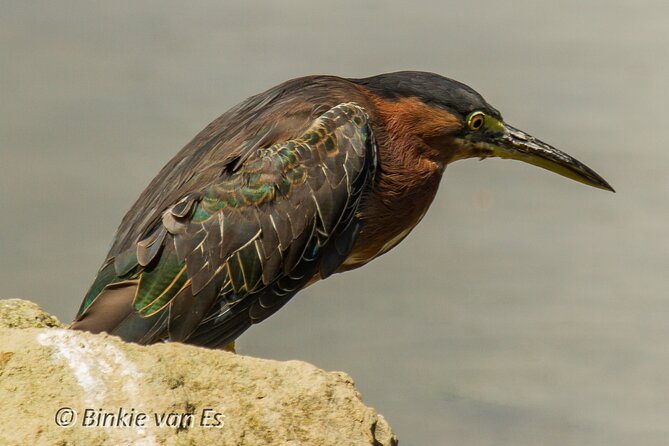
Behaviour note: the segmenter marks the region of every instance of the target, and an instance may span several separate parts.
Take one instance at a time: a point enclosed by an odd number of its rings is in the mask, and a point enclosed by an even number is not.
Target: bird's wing
[[[106,330],[132,341],[147,343],[164,338],[212,346],[222,345],[234,339],[253,323],[261,321],[277,310],[314,276],[326,277],[335,271],[350,252],[362,225],[355,214],[363,192],[373,179],[376,166],[376,148],[365,110],[353,103],[343,103],[322,114],[300,137],[255,150],[235,169],[227,170],[207,186],[187,194],[163,212],[161,220],[136,244],[107,260],[83,303],[74,328]],[[132,294],[132,304],[118,304],[124,291]]]

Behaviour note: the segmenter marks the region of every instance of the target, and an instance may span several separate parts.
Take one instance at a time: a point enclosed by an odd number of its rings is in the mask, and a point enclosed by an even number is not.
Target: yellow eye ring
[[[482,112],[474,112],[469,116],[468,120],[467,125],[470,131],[477,131],[484,127],[485,121],[485,114]]]

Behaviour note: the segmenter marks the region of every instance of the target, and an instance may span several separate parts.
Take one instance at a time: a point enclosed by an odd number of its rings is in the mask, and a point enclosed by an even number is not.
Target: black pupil
[[[472,123],[472,128],[474,129],[478,129],[481,127],[483,120],[481,117],[475,117]]]

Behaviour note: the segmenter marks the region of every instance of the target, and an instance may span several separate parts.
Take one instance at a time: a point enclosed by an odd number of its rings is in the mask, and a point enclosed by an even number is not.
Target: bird
[[[70,328],[96,333],[106,332],[133,343],[180,342],[211,348],[229,348],[244,331],[275,313],[300,290],[333,274],[358,268],[391,250],[407,236],[423,218],[434,199],[446,167],[459,159],[495,157],[522,161],[596,188],[616,192],[601,176],[575,158],[506,123],[499,111],[469,86],[438,74],[418,71],[400,71],[360,79],[318,74],[289,80],[241,102],[210,123],[164,166],[123,218],[107,254]]]

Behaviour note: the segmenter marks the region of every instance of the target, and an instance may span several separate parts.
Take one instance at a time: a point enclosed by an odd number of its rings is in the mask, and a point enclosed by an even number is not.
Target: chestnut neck
[[[381,198],[387,203],[404,196],[413,195],[427,183],[438,182],[445,166],[438,151],[427,145],[421,137],[415,133],[414,129],[391,109],[386,108],[385,105],[377,104],[376,111],[377,115],[375,120],[378,124],[374,130],[377,144],[379,161],[377,180],[376,185],[381,194]]]
[[[374,185],[364,198],[359,209],[359,216],[366,222],[356,243],[349,267],[356,267],[385,252],[405,237],[422,218],[435,197],[446,162],[442,153],[424,142],[427,130],[424,106],[415,102],[395,102],[385,101],[362,89],[373,105],[369,111],[377,146],[378,164]]]

